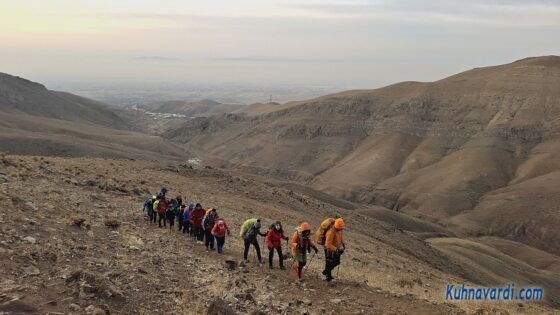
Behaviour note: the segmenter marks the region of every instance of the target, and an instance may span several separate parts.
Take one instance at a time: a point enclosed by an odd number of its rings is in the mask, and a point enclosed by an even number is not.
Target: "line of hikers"
[[[265,237],[265,242],[269,251],[268,260],[270,269],[273,269],[273,260],[275,251],[278,256],[280,269],[285,270],[284,262],[290,255],[282,252],[282,240],[285,240],[291,250],[291,256],[293,260],[293,268],[299,281],[301,279],[308,260],[308,254],[314,251],[311,262],[318,252],[317,244],[324,246],[325,264],[322,273],[330,286],[335,284],[332,272],[340,263],[340,258],[345,250],[343,231],[345,227],[344,220],[338,216],[334,218],[327,218],[320,225],[315,234],[315,243],[311,238],[311,225],[305,221],[298,227],[290,239],[285,234],[280,220],[270,226],[267,232],[261,232],[261,220],[257,218],[248,219],[241,225],[240,236],[244,242],[244,250],[243,255],[244,263],[248,262],[249,247],[254,246],[259,265],[263,265],[258,236]],[[166,198],[167,188],[163,187],[160,192],[145,201],[143,210],[147,213],[151,223],[158,222],[159,227],[166,227],[167,222],[172,230],[176,217],[178,221],[178,230],[188,234],[200,243],[204,243],[207,251],[215,251],[215,241],[217,252],[222,255],[226,236],[230,236],[231,232],[224,218],[219,216],[216,208],[204,210],[200,203],[185,205],[181,195],[171,199]]]

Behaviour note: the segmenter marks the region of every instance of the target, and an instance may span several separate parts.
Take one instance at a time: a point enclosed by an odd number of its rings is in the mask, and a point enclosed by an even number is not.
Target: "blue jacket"
[[[194,206],[191,202],[187,208],[185,208],[183,215],[183,221],[186,222],[190,222],[190,214],[194,207]]]

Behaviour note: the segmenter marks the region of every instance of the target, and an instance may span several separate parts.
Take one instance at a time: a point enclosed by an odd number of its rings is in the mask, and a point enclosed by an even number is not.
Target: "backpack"
[[[257,221],[257,219],[250,219],[246,221],[245,221],[242,226],[240,230],[240,237],[243,238],[244,238],[247,233],[249,229],[253,227]]]
[[[315,234],[316,242],[319,245],[323,245],[325,244],[326,236],[327,231],[334,225],[335,219],[333,218],[326,218],[320,225]]]

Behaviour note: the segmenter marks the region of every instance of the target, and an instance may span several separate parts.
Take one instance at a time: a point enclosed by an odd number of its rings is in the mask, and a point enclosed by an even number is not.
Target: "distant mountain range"
[[[349,91],[305,101],[270,106],[260,105],[247,108],[239,114],[197,119],[165,133],[164,137],[183,142],[214,166],[294,181],[351,201],[374,204],[430,220],[470,235],[499,235],[560,254],[560,130],[560,57],[549,56],[523,59],[509,64],[474,69],[434,82],[405,82],[378,89]]]

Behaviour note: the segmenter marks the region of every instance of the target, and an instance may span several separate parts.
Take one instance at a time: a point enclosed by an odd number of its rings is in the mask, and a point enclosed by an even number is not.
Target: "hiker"
[[[204,218],[203,219],[203,225],[205,236],[205,241],[206,250],[209,251],[213,251],[214,249],[214,235],[212,234],[212,230],[215,224],[218,217],[217,209],[213,208],[212,209],[208,209]]]
[[[162,187],[159,194],[164,198],[166,197],[166,194],[168,190],[167,189],[165,186],[162,186]]]
[[[191,228],[190,214],[193,209],[194,209],[194,205],[191,203],[190,202],[188,208],[184,207],[186,206],[184,205],[181,206],[185,208],[183,212],[183,233],[189,233],[190,236],[193,236],[194,232],[192,231],[195,230]]]
[[[204,233],[202,223],[203,217],[205,216],[205,212],[200,203],[195,204],[195,208],[191,211],[190,215],[190,219],[194,233],[198,242],[202,242],[204,237]]]
[[[332,270],[337,267],[340,263],[340,256],[344,253],[345,249],[345,244],[343,238],[343,230],[345,226],[345,223],[342,218],[337,218],[332,227],[328,230],[326,234],[325,247],[327,251],[327,266],[323,274],[325,275],[328,282],[329,286],[333,286],[336,283],[332,275]]]
[[[156,197],[155,195],[150,198],[149,198],[145,201],[144,206],[143,208],[146,212],[150,220],[150,222],[152,222],[152,218],[154,214],[154,212],[153,205],[156,199]]]
[[[177,202],[177,206],[176,215],[178,222],[178,230],[181,231],[182,231],[184,222],[183,216],[183,212],[184,208],[182,197],[181,195],[180,195],[176,197]]]
[[[318,250],[310,238],[311,232],[311,227],[309,223],[303,222],[300,227],[297,228],[292,237],[291,243],[294,262],[293,268],[297,275],[298,278],[301,282],[302,276],[302,272],[307,262],[307,253],[313,249],[317,255]]]
[[[166,213],[168,206],[168,202],[166,198],[160,195],[159,197],[154,204],[154,206],[157,211],[159,219],[158,222],[159,227],[162,227],[162,220],[164,228],[166,225]]]
[[[166,211],[166,218],[169,222],[170,229],[173,229],[176,214],[178,210],[177,208],[178,204],[176,199],[172,199],[169,201],[169,205]]]
[[[223,253],[223,249],[225,242],[225,237],[227,232],[228,237],[230,235],[230,231],[228,226],[225,221],[222,217],[217,217],[214,226],[211,231],[211,233],[216,239],[217,247],[217,251],[218,255]]]
[[[328,218],[323,221],[320,225],[316,232],[315,237],[315,241],[317,245],[323,245],[324,249],[325,264],[323,272],[324,276],[326,274],[328,255],[326,245],[325,247],[326,234],[334,224],[336,219],[340,218],[340,216],[336,214],[334,218]]]
[[[280,269],[284,270],[285,268],[283,264],[283,256],[281,244],[282,239],[287,240],[289,239],[284,233],[281,222],[277,221],[276,223],[271,226],[267,234],[266,238],[266,242],[269,252],[269,268],[273,270],[273,260],[274,252],[276,249],[279,259],[279,265]]]
[[[257,239],[257,235],[266,236],[266,233],[260,233],[261,223],[261,219],[247,219],[243,224],[241,228],[240,235],[244,240],[244,262],[247,263],[248,261],[248,254],[250,245],[253,245],[257,254],[257,256],[260,266],[262,263],[262,259],[259,244]]]

